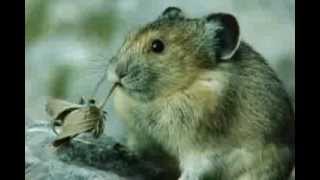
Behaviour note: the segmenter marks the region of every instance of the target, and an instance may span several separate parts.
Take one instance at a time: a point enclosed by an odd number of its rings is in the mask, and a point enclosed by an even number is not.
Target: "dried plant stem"
[[[92,97],[97,94],[99,88],[104,81],[105,81],[107,72],[105,71],[103,75],[99,80],[96,86],[95,85],[95,89],[94,89],[92,94],[91,97]]]
[[[112,94],[114,90],[118,85],[118,83],[114,83],[112,86],[112,88],[110,90],[108,94],[100,106],[98,107],[100,110],[103,109],[103,108],[107,102],[107,101]]]

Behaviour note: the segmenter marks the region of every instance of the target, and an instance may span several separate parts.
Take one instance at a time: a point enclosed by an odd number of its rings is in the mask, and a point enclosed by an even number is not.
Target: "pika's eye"
[[[153,41],[151,47],[152,51],[156,53],[161,53],[164,49],[164,45],[162,41],[158,39],[157,39]]]

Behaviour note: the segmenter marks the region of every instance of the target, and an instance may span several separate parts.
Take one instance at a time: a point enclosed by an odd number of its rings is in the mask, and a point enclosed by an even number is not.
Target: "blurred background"
[[[90,96],[96,83],[103,74],[106,64],[120,46],[127,32],[155,19],[167,6],[179,6],[189,17],[204,16],[213,12],[226,12],[233,13],[238,18],[241,28],[242,38],[249,43],[265,57],[283,81],[294,103],[294,89],[295,73],[294,69],[295,59],[295,0],[249,0],[245,1],[233,0],[203,0],[199,1],[185,0],[176,1],[164,0],[159,1],[141,0],[79,0],[75,1],[67,0],[26,0],[26,27],[25,50],[26,55],[25,66],[26,70],[25,79],[25,95],[26,125],[32,121],[45,123],[49,120],[45,112],[45,104],[48,96],[63,98],[69,101],[77,102],[81,96]],[[121,141],[121,135],[125,132],[113,111],[110,103],[106,108],[110,116],[106,132],[110,135]],[[104,98],[110,87],[106,80],[101,87],[96,97]]]

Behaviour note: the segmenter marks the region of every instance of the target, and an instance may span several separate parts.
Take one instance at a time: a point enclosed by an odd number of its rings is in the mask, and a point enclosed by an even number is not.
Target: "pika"
[[[137,31],[130,33],[117,53],[111,60],[107,70],[109,80],[120,85],[114,92],[114,108],[128,129],[128,149],[142,156],[162,154],[160,155],[171,159],[177,166],[180,180],[282,180],[288,179],[294,164],[294,111],[288,95],[276,74],[261,55],[240,38],[240,26],[235,16],[227,13],[214,13],[198,18],[187,18],[179,7],[167,7],[156,20],[145,25]]]

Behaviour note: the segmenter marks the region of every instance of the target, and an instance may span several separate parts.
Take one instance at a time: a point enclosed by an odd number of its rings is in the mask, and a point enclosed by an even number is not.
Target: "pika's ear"
[[[240,30],[239,25],[237,20],[233,15],[224,13],[218,13],[214,14],[211,14],[205,18],[206,24],[206,30],[209,34],[209,35],[213,36],[213,42],[216,54],[220,59],[226,60],[232,58],[239,46],[240,42]]]
[[[171,19],[169,20],[176,19],[183,19],[184,17],[184,15],[181,9],[177,7],[169,7],[165,9],[160,16],[159,19]]]

